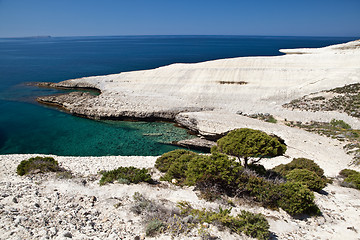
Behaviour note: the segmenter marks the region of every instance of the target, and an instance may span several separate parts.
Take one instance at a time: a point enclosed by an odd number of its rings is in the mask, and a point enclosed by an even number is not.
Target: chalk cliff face
[[[104,76],[89,77],[65,81],[51,85],[59,87],[90,87],[98,89],[102,92],[99,96],[63,104],[67,100],[54,98],[50,100],[45,97],[38,100],[45,102],[59,103],[73,113],[95,118],[108,117],[162,118],[173,119],[179,112],[194,112],[207,110],[222,111],[230,113],[243,112],[248,113],[267,112],[284,118],[306,120],[303,114],[284,109],[281,105],[301,96],[315,92],[354,83],[360,82],[360,40],[351,42],[317,49],[302,49],[280,50],[287,55],[271,57],[245,57],[219,60],[190,64],[174,64],[156,69],[123,73]],[[313,113],[312,120],[321,120],[325,115]],[[328,117],[333,117],[338,113],[331,113]]]

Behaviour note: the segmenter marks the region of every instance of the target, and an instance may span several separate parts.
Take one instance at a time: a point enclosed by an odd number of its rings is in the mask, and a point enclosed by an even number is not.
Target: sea
[[[17,38],[0,38],[0,154],[23,154],[28,153],[73,156],[139,155],[148,156],[155,156],[179,148],[171,144],[171,142],[193,137],[187,130],[176,126],[172,123],[164,122],[122,121],[97,121],[73,116],[53,107],[38,104],[35,100],[36,96],[50,95],[65,92],[60,90],[39,88],[28,84],[32,82],[57,82],[69,79],[91,76],[111,74],[129,71],[150,69],[174,63],[193,63],[218,59],[248,56],[274,56],[282,54],[277,50],[287,48],[319,47],[351,41],[357,39],[349,37],[287,37],[265,36],[109,36],[97,37],[39,37]]]

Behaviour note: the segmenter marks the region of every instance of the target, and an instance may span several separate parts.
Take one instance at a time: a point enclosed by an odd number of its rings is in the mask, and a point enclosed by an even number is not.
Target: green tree
[[[219,151],[230,155],[238,157],[239,160],[244,159],[244,166],[247,167],[250,158],[258,158],[258,160],[252,162],[258,162],[261,158],[266,157],[273,157],[281,155],[285,153],[286,149],[285,144],[281,143],[277,137],[271,136],[259,130],[255,130],[247,128],[242,128],[233,130],[223,137],[217,141],[217,144]]]

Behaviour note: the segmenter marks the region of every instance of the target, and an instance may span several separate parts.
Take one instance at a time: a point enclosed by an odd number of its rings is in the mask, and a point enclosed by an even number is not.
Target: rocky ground
[[[181,188],[165,182],[156,185],[152,185],[143,183],[135,185],[110,184],[100,187],[98,170],[111,169],[121,166],[133,166],[150,168],[154,179],[158,179],[159,174],[153,167],[156,157],[62,157],[54,156],[63,167],[72,171],[74,177],[69,179],[63,179],[55,174],[50,174],[20,177],[16,173],[16,166],[20,161],[36,155],[6,155],[0,157],[1,161],[0,172],[0,239],[149,239],[155,239],[146,236],[145,231],[144,215],[138,215],[131,210],[135,203],[133,197],[134,193],[138,192],[150,199],[163,205],[175,206],[178,201],[186,200],[196,208],[218,209],[218,205],[224,208],[231,207],[227,201],[208,202],[199,198],[193,188]],[[269,221],[273,239],[360,239],[360,206],[358,202],[360,191],[354,189],[341,187],[335,179],[333,184],[328,185],[322,194],[315,193],[316,201],[322,212],[323,216],[300,219],[293,218],[281,210],[275,211],[234,199],[235,206],[232,211],[234,214],[243,209],[256,213],[263,213]],[[174,239],[210,239],[204,237],[204,231],[217,239],[249,239],[248,237],[230,233],[228,230],[221,230],[214,226],[208,225],[203,227],[201,231],[195,228],[184,235],[174,235]],[[172,235],[164,234],[154,238],[157,239],[170,239]]]

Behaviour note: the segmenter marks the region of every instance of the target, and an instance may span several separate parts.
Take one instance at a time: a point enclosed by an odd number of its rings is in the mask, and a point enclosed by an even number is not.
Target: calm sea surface
[[[228,36],[124,36],[119,37],[75,37],[0,39],[0,154],[19,153],[38,153],[64,155],[89,156],[120,155],[158,155],[177,148],[168,144],[169,142],[190,137],[184,129],[178,128],[169,123],[95,121],[72,116],[52,108],[37,104],[34,100],[36,96],[53,94],[61,91],[27,86],[26,83],[37,81],[57,82],[73,78],[155,68],[173,63],[190,63],[225,58],[245,56],[267,56],[280,55],[277,49],[284,48],[311,47],[319,47],[346,42],[356,38],[294,37],[262,37]]]

